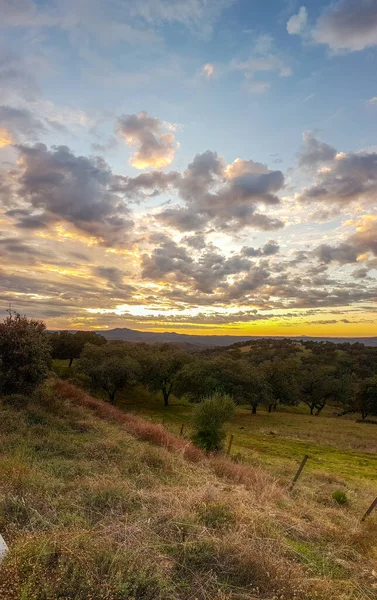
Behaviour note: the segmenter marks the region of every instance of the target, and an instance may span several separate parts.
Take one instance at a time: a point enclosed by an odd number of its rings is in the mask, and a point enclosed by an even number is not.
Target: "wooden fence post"
[[[373,510],[377,505],[377,496],[370,506],[363,516],[361,520],[361,522],[365,521],[366,518],[370,515]]]
[[[231,449],[233,441],[233,436],[234,438],[233,434],[231,434],[228,445],[227,452],[228,457],[230,454]]]
[[[180,433],[180,437],[183,437],[184,433],[184,424],[181,425]]]
[[[288,489],[288,491],[292,491],[303,470],[306,463],[309,457],[308,455],[305,455],[294,478],[293,479]]]

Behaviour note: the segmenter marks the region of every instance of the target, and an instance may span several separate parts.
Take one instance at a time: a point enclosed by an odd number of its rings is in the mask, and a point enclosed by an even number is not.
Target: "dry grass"
[[[331,479],[301,485],[292,496],[269,474],[262,469],[232,462],[224,458],[209,457],[163,428],[122,412],[66,384],[54,382],[23,408],[0,403],[0,529],[12,549],[0,571],[0,599],[5,600],[226,600],[363,600],[376,598],[375,575],[377,521],[374,517],[362,525],[352,497],[349,506],[340,507],[330,498],[335,485]]]

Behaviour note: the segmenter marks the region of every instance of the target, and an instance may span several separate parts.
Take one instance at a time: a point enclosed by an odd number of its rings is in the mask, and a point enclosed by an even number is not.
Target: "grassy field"
[[[285,480],[289,478],[305,454],[310,456],[305,472],[320,474],[326,473],[347,482],[356,489],[361,483],[365,488],[374,489],[377,478],[377,425],[357,422],[354,417],[335,417],[331,407],[318,417],[310,416],[304,407],[282,410],[270,413],[262,409],[254,416],[247,407],[239,407],[232,421],[226,426],[228,437],[233,433],[232,455],[238,456],[250,464],[266,467],[275,475]],[[179,433],[183,423],[185,427],[186,435],[190,435],[190,424],[193,405],[173,398],[169,407],[165,408],[159,395],[151,395],[143,389],[139,388],[134,391],[119,395],[119,403],[124,409],[165,424],[172,432]]]
[[[5,600],[256,600],[371,600],[376,598],[377,580],[375,573],[377,520],[375,515],[366,523],[360,523],[360,512],[369,498],[362,486],[357,495],[347,483],[348,504],[338,505],[332,498],[332,492],[343,485],[323,470],[309,471],[293,494],[288,494],[282,480],[295,465],[294,458],[279,457],[276,446],[264,459],[270,470],[258,467],[256,457],[252,467],[187,451],[189,444],[164,432],[164,428],[135,419],[68,386],[59,389],[52,381],[50,389],[27,403],[0,401],[0,530],[12,549],[0,570],[0,597]],[[157,420],[164,417],[169,429],[177,430],[181,422],[189,420],[189,406],[176,404],[164,411],[158,398],[145,397],[138,390],[136,399],[128,396],[128,408]],[[259,439],[258,462],[262,463],[264,435],[269,436],[269,422],[277,423],[277,415],[259,415],[237,444],[235,452],[249,444],[249,435]],[[307,443],[294,438],[288,420],[293,415],[284,415],[285,443]],[[241,410],[231,428],[238,432],[252,416]],[[345,457],[351,452],[344,447]]]

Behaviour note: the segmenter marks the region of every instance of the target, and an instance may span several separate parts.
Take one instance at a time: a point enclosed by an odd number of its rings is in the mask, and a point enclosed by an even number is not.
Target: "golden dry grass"
[[[348,506],[337,506],[331,496],[335,484],[331,477],[322,480],[310,479],[292,494],[275,478],[263,469],[235,463],[223,457],[209,457],[163,428],[118,410],[66,384],[55,381],[50,384],[23,408],[0,401],[0,529],[12,549],[0,570],[0,598],[6,600],[170,600],[239,600],[243,599],[288,600],[363,600],[377,598],[377,579],[375,574],[377,521],[375,517],[361,525],[358,503],[352,497]]]

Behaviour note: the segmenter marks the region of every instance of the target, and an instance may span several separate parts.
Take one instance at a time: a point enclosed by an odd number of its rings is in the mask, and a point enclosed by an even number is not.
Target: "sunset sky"
[[[125,327],[142,330],[251,335],[377,336],[377,0],[310,0],[304,4],[289,0],[0,0],[0,277],[1,317],[9,306],[26,315],[43,319],[50,329],[98,329]]]

